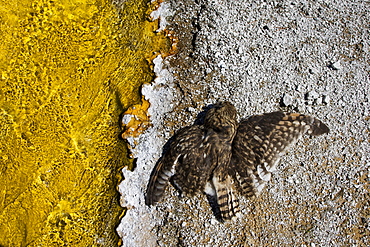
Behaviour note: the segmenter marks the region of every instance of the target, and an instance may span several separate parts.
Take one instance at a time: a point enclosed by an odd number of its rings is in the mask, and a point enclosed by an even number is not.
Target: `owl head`
[[[237,123],[237,112],[235,108],[230,102],[226,101],[222,101],[215,104],[213,106],[210,110],[207,111],[204,122],[204,126],[207,128],[211,128],[217,132],[229,131],[230,126],[232,126],[236,127]]]

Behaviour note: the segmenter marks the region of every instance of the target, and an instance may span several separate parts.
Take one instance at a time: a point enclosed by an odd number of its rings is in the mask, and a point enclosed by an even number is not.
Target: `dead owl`
[[[198,191],[203,191],[208,195],[216,199],[220,214],[221,220],[228,220],[232,218],[240,211],[239,206],[238,194],[249,197],[259,194],[271,177],[271,173],[275,170],[280,158],[288,149],[295,142],[305,133],[315,136],[330,132],[329,128],[319,120],[313,117],[296,113],[273,112],[251,117],[238,123],[236,109],[230,102],[219,102],[206,112],[204,124],[189,126],[179,130],[175,135],[167,150],[154,168],[147,189],[146,204],[151,205],[159,201],[163,195],[170,179],[179,190],[187,195],[193,195]]]

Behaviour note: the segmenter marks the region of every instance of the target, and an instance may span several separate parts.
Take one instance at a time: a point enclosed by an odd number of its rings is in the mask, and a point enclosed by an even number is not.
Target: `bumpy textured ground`
[[[346,246],[370,246],[369,172],[370,166],[369,150],[370,92],[370,49],[369,4],[363,1],[271,1],[189,1],[176,1],[165,1],[162,9],[169,24],[168,29],[173,30],[179,39],[177,54],[164,59],[156,58],[157,79],[152,85],[144,86],[142,92],[152,105],[149,109],[152,125],[140,138],[130,140],[133,154],[137,159],[135,171],[124,171],[125,180],[121,185],[122,203],[130,207],[117,230],[126,246]],[[193,198],[178,198],[176,191],[170,186],[163,201],[156,206],[150,208],[144,205],[144,194],[150,173],[161,153],[166,140],[179,128],[193,123],[202,107],[220,100],[230,100],[237,107],[240,118],[276,110],[296,111],[312,115],[324,121],[331,129],[330,134],[314,138],[306,137],[299,141],[281,161],[277,171],[260,197],[242,201],[243,217],[223,224],[215,220],[204,195],[200,194]]]

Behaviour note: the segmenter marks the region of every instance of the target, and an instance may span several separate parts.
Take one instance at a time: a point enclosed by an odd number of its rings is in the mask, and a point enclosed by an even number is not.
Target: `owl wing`
[[[206,182],[206,177],[209,177],[212,170],[211,166],[216,161],[211,157],[215,157],[211,150],[212,145],[208,144],[212,142],[212,138],[218,137],[212,133],[212,130],[204,130],[203,126],[196,125],[186,127],[177,132],[172,141],[168,150],[157,163],[153,171],[147,188],[146,203],[147,205],[151,205],[160,200],[163,195],[166,188],[171,177],[176,187],[187,194],[193,194],[204,186]]]
[[[312,135],[320,135],[329,132],[329,128],[319,120],[309,116],[293,113],[274,112],[261,115],[254,116],[241,122],[238,129],[232,145],[232,155],[230,164],[226,171],[216,173],[212,180],[217,192],[218,202],[223,220],[231,219],[240,209],[238,200],[234,194],[237,191],[246,196],[258,195],[264,187],[266,182],[270,180],[271,174],[275,169],[281,155],[285,153],[291,145],[301,137],[306,132]]]

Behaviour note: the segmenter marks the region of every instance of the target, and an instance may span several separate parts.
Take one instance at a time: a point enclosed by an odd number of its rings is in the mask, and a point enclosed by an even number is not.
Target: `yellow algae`
[[[128,107],[141,101],[139,92],[140,84],[151,81],[152,75],[147,60],[154,54],[168,49],[168,41],[160,34],[155,33],[157,23],[148,21],[149,6],[147,1],[130,0],[114,5],[109,1],[86,0],[34,1],[0,1],[0,189],[0,246],[117,246],[119,242],[115,229],[122,212],[116,187],[121,179],[120,167],[129,164],[126,147],[120,136],[119,117]]]

